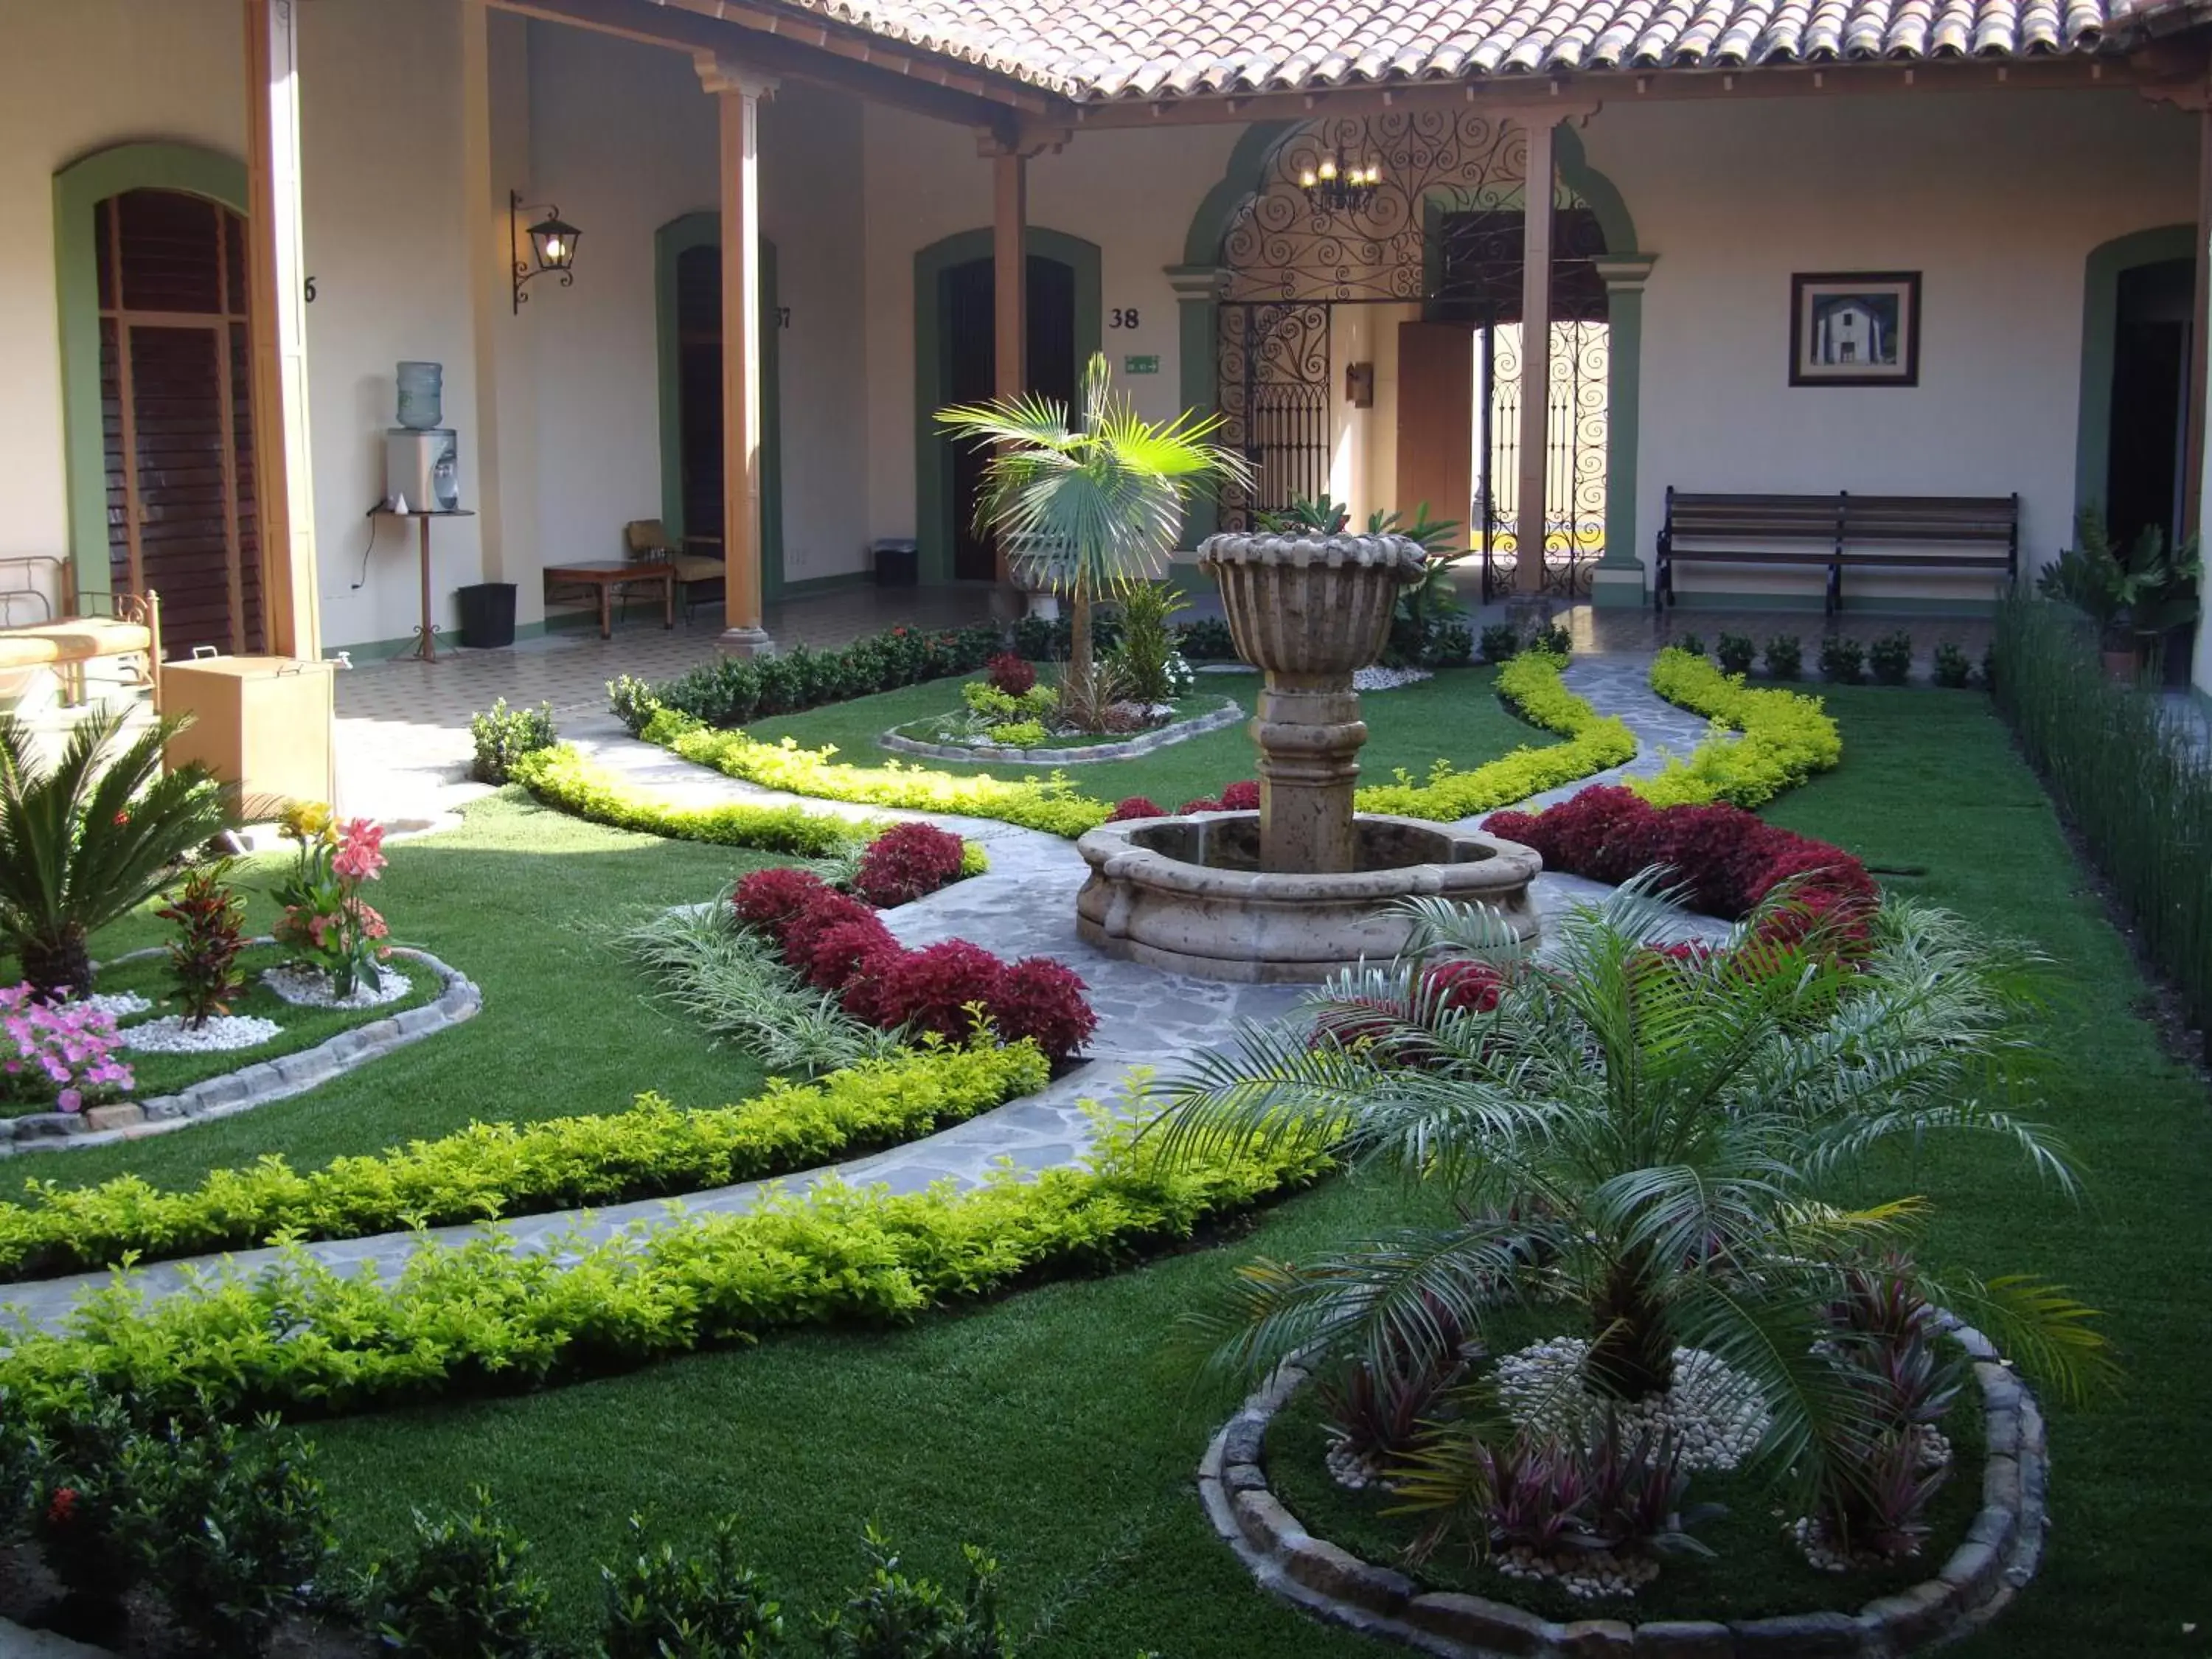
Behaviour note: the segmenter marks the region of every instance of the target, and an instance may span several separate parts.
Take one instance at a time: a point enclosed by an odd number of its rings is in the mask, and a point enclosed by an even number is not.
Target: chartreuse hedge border
[[[988,817],[1072,838],[1108,820],[1114,804],[1086,796],[1061,772],[1012,779],[951,774],[890,759],[879,767],[863,767],[834,760],[835,749],[805,750],[791,738],[768,744],[744,732],[709,728],[677,711],[663,708],[654,714],[641,735],[684,758],[748,781],[801,795],[880,806]],[[1362,788],[1355,797],[1360,810],[1451,821],[1575,781],[1634,758],[1636,741],[1624,722],[1601,715],[1560,682],[1565,658],[1532,652],[1515,658],[1498,674],[1497,689],[1531,723],[1568,737],[1565,744],[1522,749],[1462,774],[1439,762],[1425,784],[1401,775],[1397,781]]]
[[[392,1281],[338,1271],[290,1248],[277,1266],[247,1280],[195,1278],[183,1292],[147,1303],[123,1282],[92,1295],[58,1330],[14,1334],[0,1355],[0,1381],[31,1413],[63,1406],[90,1377],[161,1405],[196,1399],[222,1415],[278,1407],[289,1415],[331,1414],[470,1388],[514,1390],[566,1376],[633,1367],[708,1346],[750,1341],[775,1330],[832,1322],[901,1323],[946,1304],[978,1299],[1036,1274],[1109,1267],[1320,1174],[1327,1160],[1315,1150],[1237,1151],[1167,1164],[1134,1114],[1106,1121],[1085,1164],[1027,1176],[1006,1168],[965,1192],[946,1182],[912,1195],[826,1183],[802,1197],[773,1196],[746,1213],[701,1216],[597,1242],[574,1237],[522,1255],[496,1233],[453,1249],[425,1244]]]
[[[1820,697],[1778,690],[1749,688],[1741,675],[1726,675],[1705,657],[1670,646],[1656,653],[1650,674],[1650,687],[1662,698],[1735,729],[1741,736],[1701,742],[1686,760],[1669,757],[1660,774],[1630,781],[1629,788],[1659,806],[1723,802],[1753,810],[1840,763],[1841,734]]]
[[[0,1277],[13,1279],[261,1245],[276,1239],[337,1239],[690,1192],[803,1170],[857,1151],[898,1145],[1043,1086],[1049,1069],[1035,1043],[952,1045],[930,1044],[889,1060],[865,1062],[800,1086],[772,1078],[759,1097],[725,1108],[685,1111],[648,1092],[626,1114],[551,1119],[527,1125],[477,1123],[459,1133],[376,1155],[339,1158],[315,1172],[295,1171],[280,1157],[266,1157],[243,1169],[216,1170],[191,1190],[162,1192],[135,1175],[77,1189],[35,1180],[26,1182],[28,1201],[0,1205]]]
[[[1512,803],[1628,762],[1637,755],[1637,743],[1627,725],[1615,718],[1599,715],[1587,701],[1566,689],[1560,677],[1568,659],[1563,655],[1527,651],[1512,658],[1498,672],[1498,693],[1533,725],[1565,736],[1565,744],[1536,748],[1524,747],[1462,774],[1440,761],[1425,784],[1415,785],[1402,771],[1394,783],[1369,786],[1356,792],[1359,810],[1447,822]]]

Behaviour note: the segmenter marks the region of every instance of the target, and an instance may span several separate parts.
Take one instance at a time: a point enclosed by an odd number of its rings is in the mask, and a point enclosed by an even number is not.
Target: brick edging
[[[25,1153],[82,1149],[173,1131],[200,1120],[228,1116],[306,1091],[386,1054],[473,1017],[483,1006],[481,989],[458,970],[427,951],[394,945],[392,953],[426,965],[441,978],[441,989],[429,1002],[340,1031],[314,1047],[208,1079],[172,1095],[71,1114],[43,1113],[0,1119],[0,1158]],[[160,953],[159,947],[116,960]]]
[[[1823,1612],[1748,1620],[1656,1620],[1638,1626],[1605,1618],[1558,1624],[1507,1604],[1466,1593],[1424,1591],[1407,1575],[1366,1562],[1308,1533],[1271,1491],[1265,1472],[1264,1436],[1270,1419],[1308,1376],[1289,1364],[1249,1399],[1211,1442],[1198,1472],[1200,1494],[1212,1523],[1266,1589],[1310,1611],[1359,1632],[1452,1659],[1807,1659],[1814,1655],[1881,1659],[1954,1640],[1992,1619],[2034,1575],[2042,1549],[2048,1464],[2043,1417],[2032,1394],[1978,1332],[1955,1323],[1950,1331],[1968,1353],[1986,1414],[1982,1506],[1962,1541],[1933,1577],[1849,1613]]]
[[[1231,698],[1218,709],[1139,734],[1125,742],[1070,749],[1026,748],[984,743],[969,745],[927,743],[902,736],[894,729],[881,733],[878,744],[891,751],[954,761],[1008,761],[1060,765],[1121,760],[1133,757],[1233,725],[1245,718],[1243,707]]]

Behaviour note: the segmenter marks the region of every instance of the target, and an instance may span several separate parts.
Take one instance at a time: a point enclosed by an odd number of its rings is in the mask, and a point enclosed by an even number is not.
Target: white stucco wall
[[[322,633],[327,648],[406,639],[420,618],[417,524],[377,519],[373,551],[367,509],[384,495],[384,434],[396,422],[395,364],[405,359],[443,363],[443,422],[459,432],[462,505],[478,505],[477,392],[460,145],[459,9],[447,0],[319,0],[300,9],[304,244],[318,298],[306,309]],[[482,577],[479,520],[467,518],[435,520],[432,528],[433,612],[441,629],[458,625],[451,590]]]
[[[242,158],[245,141],[241,9],[231,0],[168,0],[151,8],[140,0],[75,0],[67,6],[0,0],[0,222],[9,228],[0,261],[0,555],[64,555],[68,536],[53,217],[53,174],[88,154],[127,142],[181,142]]]
[[[1668,484],[1700,489],[2021,495],[2023,560],[2045,560],[2066,543],[2073,514],[2085,258],[2113,236],[2193,217],[2193,122],[2130,93],[1994,93],[1609,106],[1583,133],[1589,160],[1622,191],[1644,252],[1658,254],[1644,308],[1638,550],[1648,566]],[[1923,272],[1920,384],[1915,388],[1792,388],[1787,384],[1790,273],[1856,270]],[[1681,574],[1679,588],[1803,587],[1802,579],[1709,570]],[[1987,592],[1922,577],[1903,585],[1855,580],[1851,592]]]

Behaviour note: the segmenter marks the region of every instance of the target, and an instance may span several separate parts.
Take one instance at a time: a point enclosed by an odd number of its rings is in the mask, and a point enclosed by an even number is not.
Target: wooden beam
[[[318,659],[320,650],[305,338],[296,23],[301,7],[293,0],[243,0],[247,93],[249,326],[252,361],[251,394],[257,513],[270,653]]]
[[[732,20],[720,20],[656,0],[489,0],[501,9],[663,48],[740,57],[765,73],[839,89],[875,102],[932,118],[973,127],[1010,130],[1021,113],[1017,106],[906,74],[894,62],[873,63],[813,48],[800,40],[744,28]]]
[[[1026,157],[1016,150],[992,157],[994,191],[994,392],[1001,402],[1020,398],[1029,389],[1026,358]],[[1011,580],[1004,538],[994,538],[996,580],[1003,585]]]
[[[762,623],[762,363],[758,158],[759,105],[775,83],[748,67],[708,58],[698,64],[702,82],[719,101],[720,206],[721,229],[721,324],[725,592],[725,629],[717,645],[726,653],[749,656],[769,653],[774,647]]]
[[[2194,285],[2183,454],[2184,495],[2180,534],[2202,536],[2207,423],[2208,331],[2212,323],[2212,107],[2198,112],[2198,169]]]
[[[1523,191],[1523,260],[1516,592],[1528,597],[1542,591],[1547,498],[1548,426],[1551,356],[1551,312],[1554,126],[1539,116],[1528,123]]]

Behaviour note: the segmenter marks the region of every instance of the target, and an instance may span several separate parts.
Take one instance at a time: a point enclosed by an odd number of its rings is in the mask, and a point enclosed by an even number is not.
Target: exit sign
[[[1160,360],[1158,355],[1131,355],[1124,357],[1124,373],[1130,375],[1148,375],[1158,374]]]

